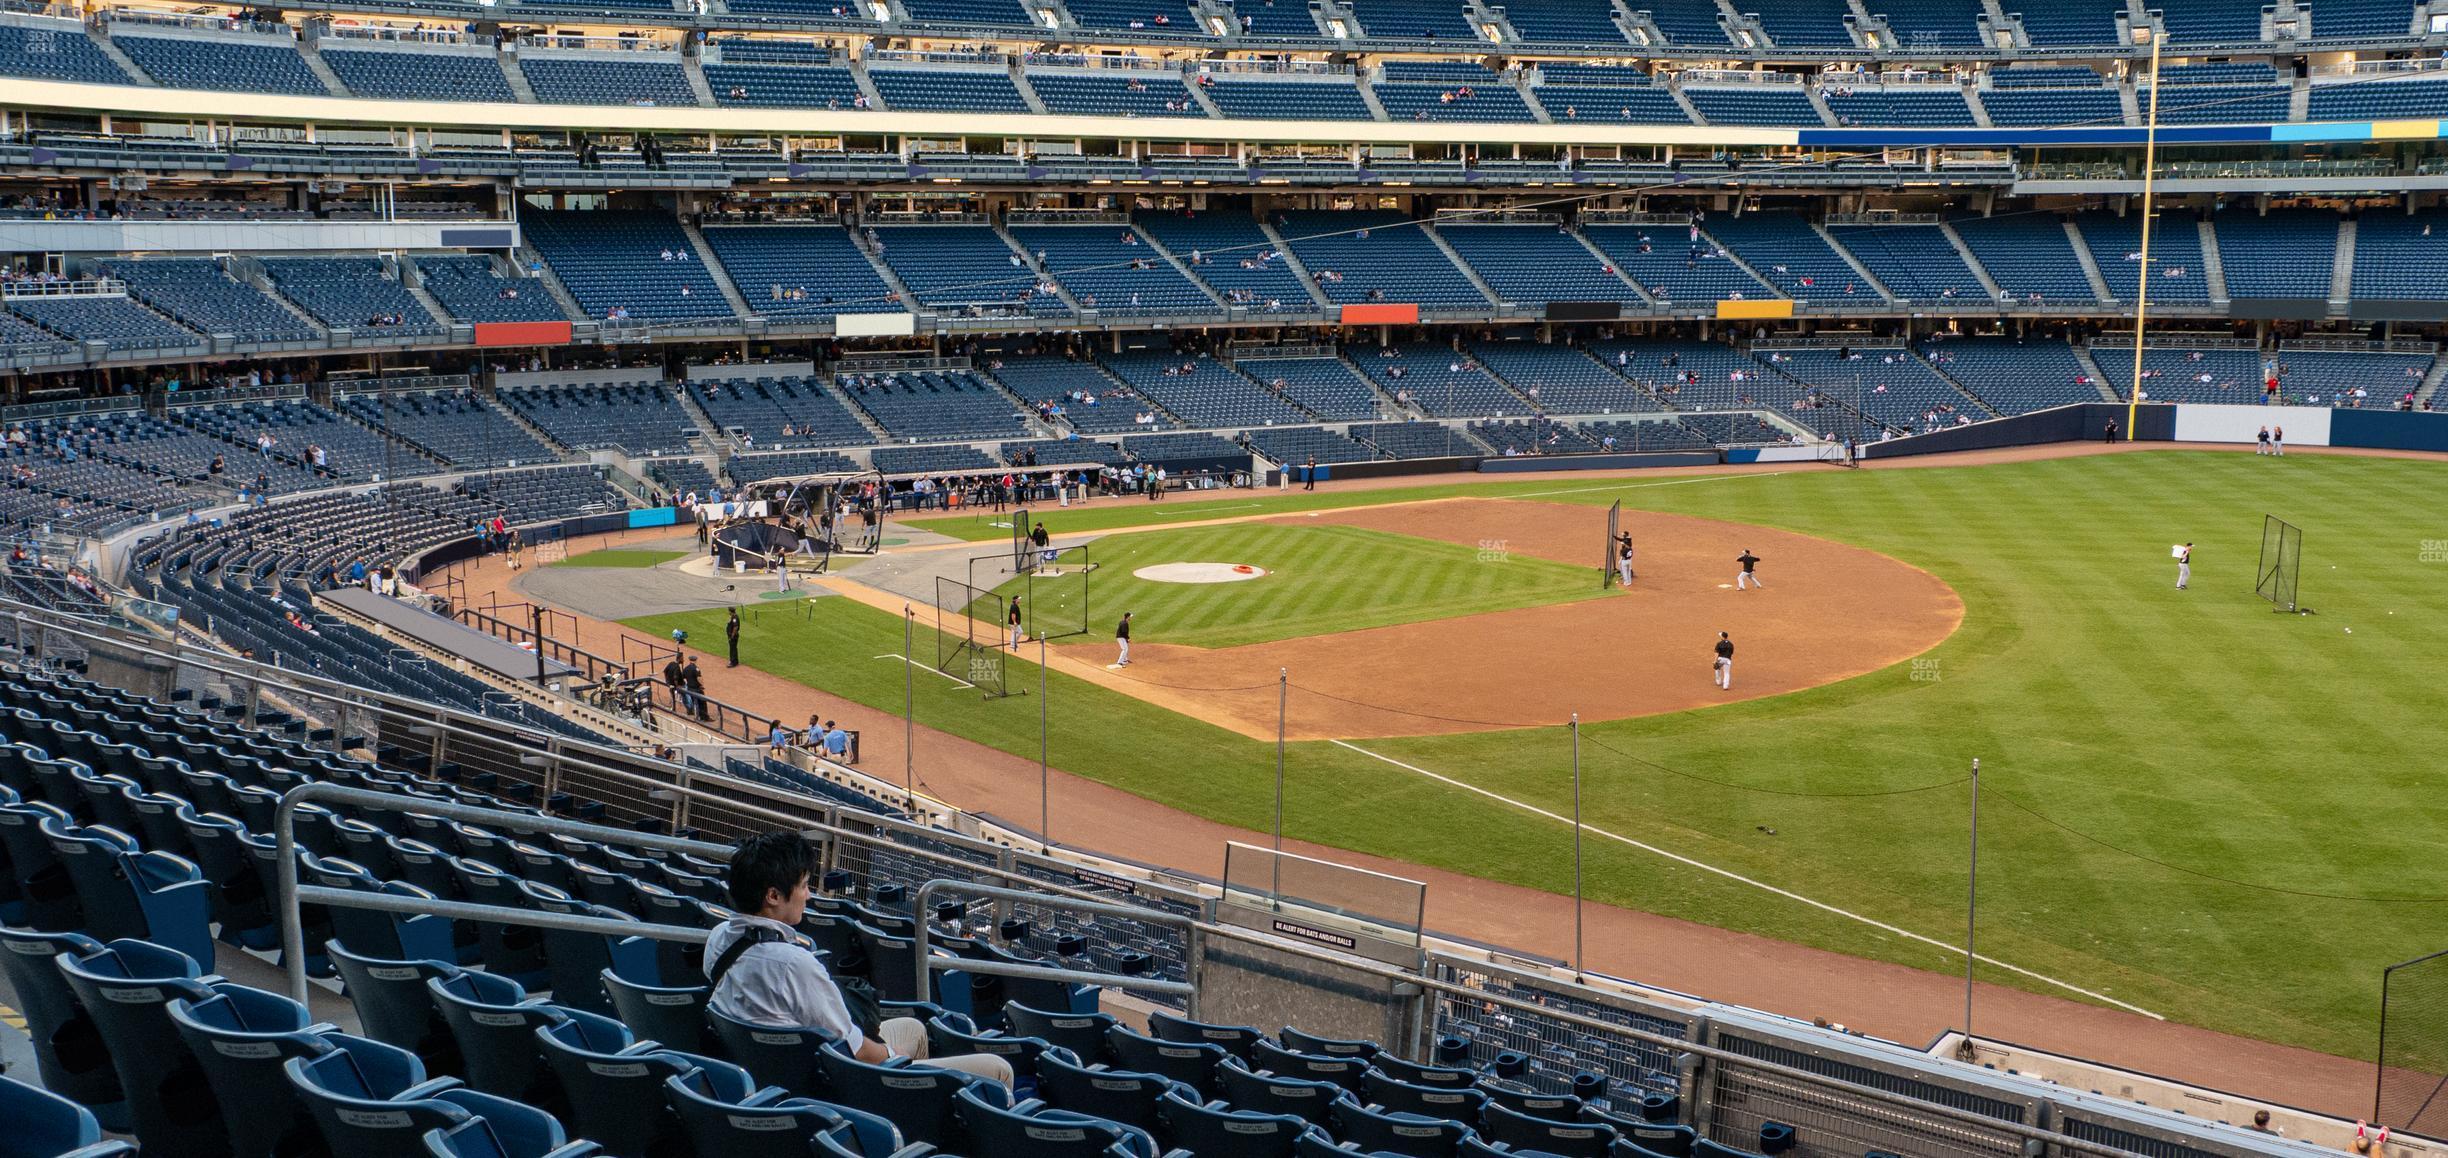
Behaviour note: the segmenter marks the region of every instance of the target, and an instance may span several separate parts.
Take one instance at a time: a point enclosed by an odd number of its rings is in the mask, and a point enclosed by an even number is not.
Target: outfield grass
[[[1294,526],[1248,523],[1115,536],[1092,544],[1085,555],[1094,565],[1093,574],[1074,571],[1057,578],[1010,580],[995,590],[1004,600],[1022,594],[1035,603],[1030,631],[1062,630],[1085,619],[1089,632],[1107,632],[1125,609],[1147,622],[1163,624],[1163,643],[1217,648],[1601,597],[1588,569],[1527,557],[1501,568],[1485,566],[1470,546],[1347,526]],[[1133,572],[1152,563],[1201,562],[1248,564],[1268,572],[1257,580],[1193,585],[1140,579]],[[1001,623],[1000,601],[989,607],[972,607],[971,615]]]
[[[599,568],[649,568],[684,557],[689,553],[684,551],[607,548],[569,557],[551,564],[556,567]]]
[[[1962,784],[1908,795],[1817,797],[1949,782],[1980,757],[1983,952],[2194,1024],[2356,1056],[2369,1053],[2381,966],[2442,948],[2448,863],[2437,851],[2448,804],[2428,774],[2448,730],[2448,694],[2434,661],[2448,641],[2439,590],[2448,562],[2424,562],[2427,541],[2448,542],[2436,463],[2167,451],[1983,467],[1733,476],[1685,485],[1543,486],[1552,501],[1626,505],[1782,527],[1883,551],[1935,572],[1965,598],[1965,626],[1923,662],[1776,699],[1588,727],[1583,753],[1589,823],[1931,936],[1953,941],[1962,933],[1967,794]],[[1568,831],[1331,744],[1293,745],[1287,826],[1293,836],[1552,890],[1569,887]],[[1228,823],[1265,827],[1273,748],[1056,675],[1054,761],[1067,769]],[[1590,843],[1589,894],[1609,902],[1924,968],[1953,969],[1950,955],[1610,842]],[[1569,808],[1569,749],[1560,731],[1371,740],[1362,747],[1544,807]],[[821,599],[774,670],[891,711],[901,703],[900,672],[860,658],[899,649],[895,617]],[[921,721],[1033,758],[1036,706],[981,702],[945,687],[921,690]],[[2277,616],[2251,592],[2263,512],[2306,528],[2302,599],[2318,616]],[[2193,591],[2174,592],[2169,543],[2197,543]],[[713,629],[718,612],[641,620],[646,630]],[[1442,487],[1323,498],[1396,501],[1458,491]],[[1983,979],[2061,994],[2028,978],[1984,967]]]

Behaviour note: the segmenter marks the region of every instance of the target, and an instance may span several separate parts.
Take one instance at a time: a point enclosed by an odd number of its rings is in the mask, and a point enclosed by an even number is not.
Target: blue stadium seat
[[[180,952],[141,941],[119,939],[91,952],[61,955],[54,960],[79,1002],[90,1014],[126,1097],[132,1129],[145,1151],[171,1158],[219,1158],[230,1153],[223,1115],[198,1064],[168,1016],[167,1007],[174,999],[206,1000],[215,994],[196,962]]]
[[[956,1071],[912,1064],[900,1057],[883,1066],[857,1061],[837,1041],[816,1051],[827,1097],[846,1106],[877,1114],[893,1122],[909,1140],[942,1147],[953,1145],[960,1133],[955,1115],[955,1097],[964,1090],[975,1090],[976,1100],[999,1109],[1010,1106],[1009,1091],[999,1084]]]
[[[420,100],[513,102],[517,99],[492,49],[462,50],[443,46],[415,49],[349,45],[346,41],[326,41],[319,46],[319,55],[350,91],[360,96],[396,100]]]
[[[115,1129],[125,1131],[129,1122],[126,1101],[107,1046],[95,1024],[53,961],[62,954],[87,958],[102,951],[103,944],[77,933],[0,927],[0,977],[6,978],[15,1008],[22,1014],[42,1088],[85,1106]]]
[[[1475,1132],[1469,1123],[1449,1118],[1370,1108],[1348,1097],[1334,1105],[1330,1124],[1334,1136],[1369,1153],[1391,1153],[1413,1158],[1451,1158]]]
[[[464,1062],[466,1080],[475,1090],[515,1100],[548,1105],[558,1090],[538,1051],[538,1033],[568,1019],[568,1014],[538,998],[529,998],[517,982],[485,972],[465,971],[453,976],[427,979],[427,992],[457,1043]]]
[[[341,1041],[338,1049],[316,1058],[293,1058],[282,1063],[294,1095],[300,1099],[332,1152],[368,1158],[429,1158],[423,1139],[429,1131],[453,1128],[474,1119],[488,1120],[514,1154],[548,1153],[566,1142],[560,1123],[541,1110],[462,1087],[455,1078],[427,1079],[412,1055],[377,1043]]]
[[[0,1120],[9,1124],[5,1135],[0,1137],[0,1156],[7,1158],[118,1158],[135,1153],[135,1147],[126,1143],[105,1141],[95,1115],[76,1103],[44,1089],[0,1075]]]
[[[1040,1108],[1035,1101],[1014,1108],[974,1088],[958,1093],[954,1110],[966,1151],[980,1158],[1155,1158],[1153,1139],[1139,1129],[1086,1114]]]
[[[313,1142],[314,1126],[298,1112],[281,1065],[291,1057],[317,1057],[338,1047],[325,1038],[338,1032],[334,1025],[315,1022],[307,1009],[284,996],[234,985],[216,984],[212,996],[199,1000],[180,998],[171,1002],[166,1011],[178,1034],[198,1062],[216,1100],[225,1107],[245,1107],[244,1112],[223,1114],[233,1155],[266,1155],[303,1152]]]
[[[1152,1133],[1161,1127],[1159,1104],[1170,1094],[1189,1100],[1200,1100],[1208,1095],[1198,1087],[1159,1073],[1135,1071],[1103,1065],[1083,1065],[1069,1050],[1051,1051],[1040,1059],[1036,1094],[1055,1108],[1129,1125]],[[1171,1070],[1193,1069],[1182,1062],[1195,1059],[1159,1058]],[[1208,1059],[1221,1059],[1221,1048],[1214,1048]],[[1199,1047],[1169,1047],[1197,1052]],[[1142,1057],[1154,1051],[1137,1050]],[[1108,1034],[1129,1032],[1118,1028]]]
[[[901,1144],[899,1129],[882,1116],[795,1095],[777,1087],[756,1087],[744,1069],[713,1061],[664,1079],[664,1095],[696,1153],[703,1155],[735,1155],[739,1158],[801,1158],[808,1153],[809,1138],[820,1135],[837,1139],[850,1154],[893,1158]]]
[[[656,1041],[683,1052],[720,1057],[725,1050],[710,1029],[706,1012],[709,990],[704,985],[676,987],[643,984],[609,970],[599,976],[619,1020],[643,1038]]]

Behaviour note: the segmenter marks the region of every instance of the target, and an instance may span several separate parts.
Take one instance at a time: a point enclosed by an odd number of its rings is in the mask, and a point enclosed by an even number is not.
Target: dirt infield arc
[[[1683,710],[1801,690],[1898,664],[1939,644],[1962,622],[1965,605],[1932,574],[1875,552],[1781,530],[1627,509],[1622,516],[1638,547],[1638,578],[1629,590],[1604,598],[1217,649],[1167,645],[1161,621],[1135,622],[1132,666],[1127,671],[1102,669],[1113,654],[1111,642],[1084,642],[1056,649],[1105,686],[1255,737],[1273,739],[1277,725],[1276,674],[1285,669],[1298,690],[1284,726],[1292,739],[1361,739],[1562,724],[1573,714],[1596,721]],[[1585,566],[1597,583],[1604,515],[1595,507],[1516,500],[1464,498],[1283,517],[1266,522],[1344,525],[1474,546],[1492,567],[1517,554]],[[1721,692],[1710,681],[1711,648],[1722,629],[1737,643],[1735,689]],[[1765,590],[1736,591],[1737,556],[1747,549],[1760,557]]]

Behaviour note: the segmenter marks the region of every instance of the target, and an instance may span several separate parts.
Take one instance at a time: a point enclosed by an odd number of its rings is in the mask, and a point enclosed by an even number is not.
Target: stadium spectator
[[[918,1064],[964,1072],[1009,1086],[1013,1077],[1010,1064],[999,1056],[977,1054],[930,1058],[927,1028],[913,1017],[879,1018],[873,990],[861,981],[846,986],[831,976],[809,942],[794,929],[806,912],[816,852],[798,832],[779,831],[748,837],[735,847],[726,884],[735,915],[712,932],[706,946],[711,1008],[756,1026],[818,1029],[839,1040],[857,1060],[879,1066],[901,1057]]]

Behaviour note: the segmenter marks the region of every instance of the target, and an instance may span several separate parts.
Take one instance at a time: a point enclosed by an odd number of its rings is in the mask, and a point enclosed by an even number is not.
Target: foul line
[[[926,664],[918,664],[897,652],[871,657],[877,660],[891,659],[898,660],[949,680],[963,688],[974,689],[977,685],[957,678]]]
[[[1652,482],[1629,483],[1510,494],[1498,494],[1487,497],[1508,498],[1525,498],[1671,486],[1711,482],[1778,477],[1795,472],[1787,471],[1717,475]]]
[[[1964,949],[1761,881],[1594,826],[1582,826],[1586,832],[1745,884],[1838,916],[1844,917],[1901,937],[1931,945],[1960,956]],[[1570,825],[1573,819],[1525,802],[1364,749],[1337,738],[1331,743],[1427,778],[1456,787],[1533,814]],[[1975,960],[2046,984],[2163,1022],[2164,1016],[2132,1004],[1993,958],[1975,954]]]

